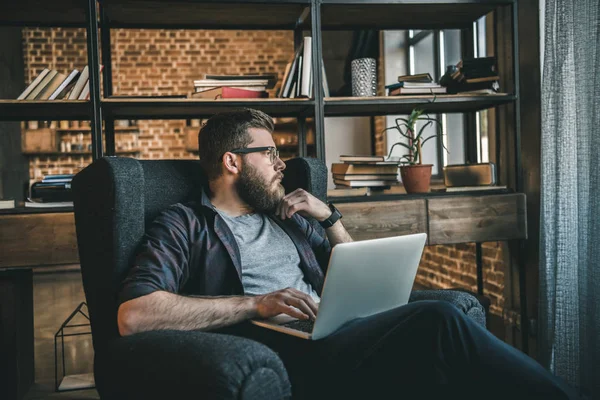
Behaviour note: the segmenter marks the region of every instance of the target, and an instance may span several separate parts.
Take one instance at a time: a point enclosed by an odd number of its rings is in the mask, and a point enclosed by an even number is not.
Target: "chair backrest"
[[[118,337],[117,318],[117,295],[120,285],[132,264],[135,252],[144,234],[146,225],[154,219],[161,210],[172,204],[199,198],[202,188],[206,183],[206,178],[197,160],[141,160],[117,157],[105,157],[94,162],[75,176],[72,183],[77,238],[84,289],[91,320],[94,348],[100,352],[102,345],[112,338]],[[288,161],[283,184],[288,192],[301,187],[323,200],[326,200],[326,185],[327,169],[321,161],[308,158],[299,158]]]

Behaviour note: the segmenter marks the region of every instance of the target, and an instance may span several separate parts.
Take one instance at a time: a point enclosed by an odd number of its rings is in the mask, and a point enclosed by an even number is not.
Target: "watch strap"
[[[342,215],[340,211],[330,202],[329,201],[328,205],[332,213],[328,218],[324,220],[319,222],[321,226],[325,229],[326,229],[334,225],[338,220],[342,218]]]

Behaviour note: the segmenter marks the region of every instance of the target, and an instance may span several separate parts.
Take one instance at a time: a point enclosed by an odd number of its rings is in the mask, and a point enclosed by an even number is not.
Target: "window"
[[[462,46],[462,34],[460,30],[410,30],[406,31],[383,31],[385,58],[385,84],[395,83],[399,75],[428,72],[438,82],[448,65],[456,65],[462,58]],[[487,118],[487,111],[475,113],[474,124],[469,122],[464,114],[431,114],[430,116],[438,119],[442,127],[443,140],[429,141],[423,149],[423,163],[433,164],[433,176],[441,177],[443,165],[460,164],[467,162],[485,162],[489,161]],[[473,24],[474,35],[472,54],[476,57],[484,57],[487,53],[485,16]],[[385,138],[388,152],[392,144],[400,140],[398,133],[390,130]],[[386,116],[386,126],[393,126],[395,119],[401,116]],[[428,137],[435,134],[434,127],[427,127],[423,136]],[[469,147],[477,150],[470,161],[468,154]],[[397,147],[392,155],[401,156],[403,151]],[[468,136],[467,127],[471,124],[473,132]],[[444,151],[442,146],[447,148],[448,152]],[[423,125],[417,125],[417,130]],[[467,143],[470,139],[474,143]]]

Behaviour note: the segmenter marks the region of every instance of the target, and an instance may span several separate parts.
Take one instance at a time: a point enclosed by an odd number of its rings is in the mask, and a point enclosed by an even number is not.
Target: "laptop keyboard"
[[[304,332],[311,333],[313,329],[314,325],[314,320],[296,320],[285,323],[281,325],[286,327]]]

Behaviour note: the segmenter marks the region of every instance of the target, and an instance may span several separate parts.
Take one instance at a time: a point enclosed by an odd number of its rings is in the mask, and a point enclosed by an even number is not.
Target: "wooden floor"
[[[54,362],[54,338],[61,325],[84,299],[80,273],[76,266],[57,271],[44,273],[36,272],[33,277],[34,285],[34,298],[35,384],[26,396],[25,400],[58,399],[99,399],[98,393],[94,390],[80,390],[68,392],[54,392],[55,373]],[[65,338],[65,362],[68,375],[89,373],[93,372],[93,350],[90,335]],[[497,336],[503,340],[503,328],[500,318],[490,318],[489,323],[489,329]],[[79,318],[77,322],[83,321]]]
[[[58,393],[54,391],[55,379],[54,354],[54,338],[61,325],[84,299],[80,273],[78,269],[67,267],[56,272],[34,273],[34,313],[35,385],[24,398],[28,400],[41,399],[99,399],[98,393],[94,390],[82,390]],[[88,335],[65,337],[65,366],[68,375],[93,372],[93,351],[91,337]],[[86,320],[82,317],[77,317],[73,323],[80,323]],[[61,346],[58,341],[59,355]]]

